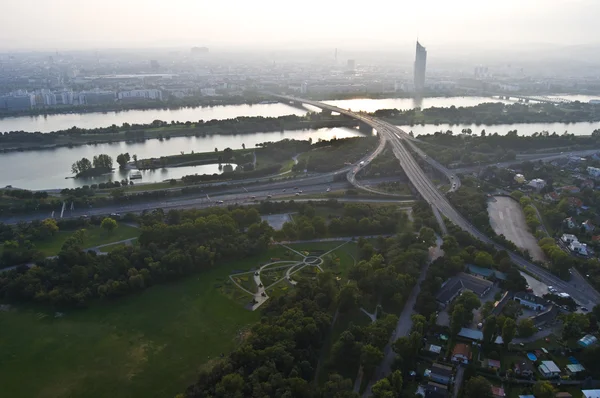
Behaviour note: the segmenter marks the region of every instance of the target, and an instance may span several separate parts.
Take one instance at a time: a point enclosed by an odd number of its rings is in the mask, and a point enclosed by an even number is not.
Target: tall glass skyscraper
[[[416,53],[414,65],[414,82],[415,92],[419,93],[423,92],[425,84],[426,65],[427,53],[425,46],[424,48],[417,40],[416,47]]]

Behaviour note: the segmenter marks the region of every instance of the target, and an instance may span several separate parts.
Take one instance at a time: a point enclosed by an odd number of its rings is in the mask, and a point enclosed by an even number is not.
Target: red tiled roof
[[[471,357],[471,351],[470,346],[467,345],[462,343],[457,343],[459,344],[456,344],[453,350],[453,356],[456,355],[462,355],[470,359]]]

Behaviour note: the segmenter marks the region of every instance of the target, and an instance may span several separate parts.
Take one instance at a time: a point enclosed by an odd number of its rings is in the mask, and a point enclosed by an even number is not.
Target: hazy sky
[[[600,0],[342,0],[108,0],[1,0],[0,5],[0,48],[23,49],[37,48],[58,49],[69,48],[198,45],[272,48],[293,44],[307,48],[331,46],[346,48],[384,47],[395,43],[412,42],[417,35],[427,45],[493,42],[499,44],[528,43],[584,44],[596,42],[597,19],[600,14]]]

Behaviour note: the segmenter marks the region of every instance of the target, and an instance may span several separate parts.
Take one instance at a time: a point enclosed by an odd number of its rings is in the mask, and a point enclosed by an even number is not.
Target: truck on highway
[[[365,164],[364,160],[363,162],[362,160],[359,164],[360,167],[364,166]]]

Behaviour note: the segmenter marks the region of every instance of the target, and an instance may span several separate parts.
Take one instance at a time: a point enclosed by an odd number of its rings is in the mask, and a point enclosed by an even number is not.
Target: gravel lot
[[[519,203],[513,199],[508,197],[496,196],[488,201],[488,212],[490,219],[491,226],[498,235],[503,234],[506,238],[514,243],[520,248],[528,250],[534,260],[545,261],[545,257],[535,238],[529,231],[525,221],[525,216]]]

